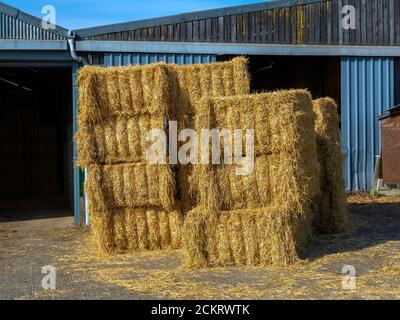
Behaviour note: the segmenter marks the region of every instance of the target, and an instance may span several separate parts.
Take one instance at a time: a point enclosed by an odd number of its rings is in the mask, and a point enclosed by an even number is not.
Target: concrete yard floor
[[[191,299],[348,299],[400,299],[400,197],[385,197],[375,198],[365,195],[349,197],[350,227],[346,234],[314,236],[304,261],[294,266],[286,268],[222,268],[194,271],[180,269],[180,251],[127,254],[105,257],[96,256],[90,242],[90,231],[86,228],[73,228],[72,217],[49,218],[47,214],[42,214],[40,219],[23,220],[0,217],[0,299]],[[56,290],[46,290],[42,288],[42,266],[52,265],[56,272]],[[355,267],[356,275],[353,289],[343,287],[342,282],[348,284],[341,269],[347,265]]]

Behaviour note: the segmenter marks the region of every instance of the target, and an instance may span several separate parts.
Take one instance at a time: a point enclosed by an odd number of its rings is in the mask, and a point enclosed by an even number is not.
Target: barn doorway
[[[63,67],[37,67],[5,66],[0,68],[0,203],[0,219],[5,218],[9,215],[16,218],[26,219],[62,215],[72,215],[72,187],[73,171],[72,150],[72,73],[71,68]]]

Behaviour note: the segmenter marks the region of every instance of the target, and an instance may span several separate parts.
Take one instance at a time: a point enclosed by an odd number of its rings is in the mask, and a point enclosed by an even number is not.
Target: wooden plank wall
[[[275,9],[189,21],[179,23],[94,36],[86,39],[95,40],[155,41],[192,42],[256,43],[279,44],[339,45],[400,45],[400,0],[328,0],[328,1]],[[353,5],[356,10],[356,30],[345,30],[341,27],[343,15],[341,11],[344,5]]]

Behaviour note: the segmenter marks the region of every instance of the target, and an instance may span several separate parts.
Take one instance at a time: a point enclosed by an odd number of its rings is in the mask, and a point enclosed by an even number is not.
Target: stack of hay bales
[[[346,194],[344,187],[343,172],[343,157],[341,151],[338,108],[334,100],[329,98],[323,98],[313,101],[313,108],[316,115],[316,124],[315,128],[317,143],[318,157],[321,167],[321,173],[320,177],[321,183],[321,192],[315,201],[316,209],[316,214],[314,224],[315,231],[321,233],[336,233],[346,231],[347,221]]]
[[[180,247],[180,230],[182,218],[174,196],[175,183],[171,168],[165,164],[147,164],[146,159],[146,151],[152,141],[145,141],[146,133],[152,128],[163,129],[164,121],[172,115],[174,103],[169,73],[164,63],[155,65],[115,68],[84,67],[80,72],[78,81],[80,90],[78,119],[79,129],[76,138],[78,149],[77,165],[89,169],[85,189],[88,196],[94,240],[100,252],[121,252],[175,247]]]
[[[319,166],[316,151],[316,143],[314,130],[315,118],[309,93],[303,89],[241,96],[218,98],[205,98],[197,105],[195,126],[198,131],[203,128],[230,129],[255,129],[254,150],[255,159],[253,174],[241,176],[235,174],[235,165],[230,164],[208,165],[201,164],[195,165],[190,180],[191,187],[198,195],[198,207],[189,212],[184,222],[183,241],[186,267],[203,267],[227,265],[284,265],[292,263],[297,260],[298,254],[305,246],[312,232],[312,219],[311,202],[319,193]]]
[[[77,166],[89,168],[85,188],[88,196],[92,222],[93,235],[100,250],[105,252],[153,249],[169,247],[176,248],[180,246],[182,216],[179,209],[183,203],[183,209],[194,207],[193,198],[189,191],[188,178],[191,169],[189,165],[172,167],[166,164],[146,164],[146,150],[150,146],[144,135],[151,129],[164,127],[166,119],[178,121],[178,129],[191,128],[195,111],[195,102],[205,96],[222,96],[232,94],[249,94],[250,88],[246,58],[236,58],[228,62],[193,65],[168,65],[161,63],[147,66],[115,68],[85,67],[81,70],[78,81],[80,94],[78,119],[79,129],[76,138],[78,149]],[[178,183],[175,191],[175,170]]]
[[[183,247],[185,266],[190,267],[203,267],[227,265],[287,265],[296,261],[308,242],[313,230],[317,232],[343,232],[346,223],[345,196],[341,174],[341,158],[336,107],[330,98],[312,102],[309,92],[302,90],[291,90],[251,95],[246,58],[236,58],[228,62],[179,66],[160,63],[146,66],[110,68],[84,67],[79,74],[79,130],[76,136],[78,151],[77,165],[89,169],[85,188],[88,195],[94,241],[101,252],[121,252]],[[165,129],[166,120],[177,120],[177,131],[188,127],[200,133],[201,129],[228,129],[232,136],[235,129],[241,129],[245,138],[245,129],[254,129],[254,171],[248,175],[237,175],[237,163],[171,165],[163,163],[153,164],[147,163],[146,152],[151,142],[146,140],[146,134],[151,128]],[[223,139],[220,143],[222,156],[227,145]],[[243,146],[242,155],[246,156],[246,139],[242,138]],[[185,142],[178,141],[178,148]]]

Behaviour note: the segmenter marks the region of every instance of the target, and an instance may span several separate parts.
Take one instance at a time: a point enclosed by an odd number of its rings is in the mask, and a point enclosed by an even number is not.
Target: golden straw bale
[[[234,137],[234,129],[240,129],[243,131],[247,129],[254,129],[254,146],[256,155],[263,155],[271,153],[280,153],[287,150],[292,153],[295,147],[299,142],[304,150],[315,148],[315,142],[311,140],[302,142],[298,141],[300,137],[311,138],[314,134],[311,130],[313,124],[315,120],[315,116],[312,110],[311,95],[305,90],[283,90],[274,92],[246,95],[221,97],[205,97],[198,102],[195,107],[196,111],[194,127],[198,133],[203,129],[228,129],[231,133],[231,137]],[[246,138],[244,132],[242,132],[242,140],[243,152],[245,152]],[[223,154],[225,140],[221,136],[221,154]],[[232,141],[227,140],[232,146]]]
[[[250,82],[249,73],[247,68],[248,60],[243,57],[237,57],[230,61],[189,65],[172,65],[173,71],[177,76],[177,80],[179,84],[179,95],[183,97],[180,101],[185,103],[183,110],[179,108],[180,114],[184,114],[190,118],[195,114],[195,103],[200,99],[207,96],[213,96],[242,95],[250,93]]]
[[[166,64],[161,63],[146,65],[107,68],[94,66],[86,66],[80,70],[78,77],[79,101],[79,110],[78,117],[79,125],[84,124],[100,122],[115,117],[129,117],[146,114],[159,115],[165,115],[170,111],[171,101],[171,95],[169,74]]]
[[[327,98],[313,100],[313,108],[316,114],[316,124],[315,129],[317,141],[318,158],[321,166],[321,173],[320,177],[321,183],[321,194],[316,198],[317,212],[317,216],[315,220],[315,228],[317,232],[326,233],[334,233],[346,231],[347,221],[346,194],[344,185],[343,174],[343,157],[341,149],[338,108],[334,100]]]
[[[175,203],[174,178],[169,165],[155,165],[144,163],[134,163],[132,164],[100,165],[92,165],[88,167],[88,174],[85,187],[89,200],[96,207],[96,211],[115,208],[136,207],[159,207],[168,210],[172,209]]]
[[[175,208],[167,213],[164,209],[150,208],[116,208],[103,211],[96,211],[97,207],[89,204],[91,211],[91,222],[92,238],[97,249],[100,254],[107,253],[121,253],[165,249],[175,249],[180,247],[180,242],[182,223],[183,220],[179,209]]]
[[[254,126],[256,154],[260,154],[254,160],[254,171],[249,175],[236,175],[237,164],[204,165],[204,164],[195,165],[189,180],[192,193],[197,195],[197,202],[201,206],[205,206],[214,211],[225,210],[258,208],[268,206],[276,202],[284,202],[290,206],[297,205],[302,210],[304,203],[310,203],[319,192],[319,165],[316,152],[316,141],[314,129],[315,123],[315,115],[312,109],[311,98],[308,92],[303,90],[290,90],[236,97],[206,98],[201,101],[196,118],[196,129],[215,127],[233,129],[237,126],[242,129],[245,124],[247,129]],[[242,121],[250,118],[254,115],[252,120]],[[233,116],[226,118],[227,113]],[[264,120],[259,122],[258,117]],[[231,112],[234,108],[237,112]]]
[[[303,251],[310,236],[311,220],[298,216],[292,211],[287,211],[286,207],[273,206],[264,208],[248,210],[221,211],[217,214],[208,212],[206,208],[198,207],[189,212],[185,220],[183,230],[183,242],[184,264],[186,268],[198,268],[235,265],[245,265],[249,266],[260,265],[286,266],[299,260],[299,254]],[[231,220],[236,220],[235,233],[229,232]],[[213,241],[216,250],[209,250],[208,241]]]
[[[76,138],[79,155],[77,165],[83,167],[93,164],[111,164],[131,162],[142,162],[147,161],[146,156],[146,152],[153,141],[147,139],[146,134],[152,129],[158,129],[163,130],[164,121],[164,117],[160,115],[155,115],[146,114],[142,115],[136,115],[129,118],[122,117],[112,118],[102,123],[91,124],[83,126],[76,134]]]

